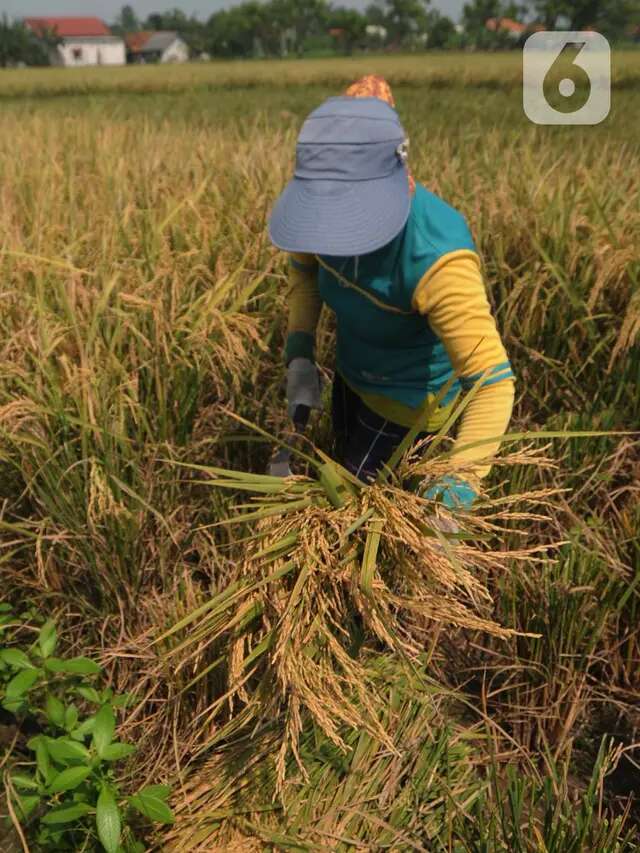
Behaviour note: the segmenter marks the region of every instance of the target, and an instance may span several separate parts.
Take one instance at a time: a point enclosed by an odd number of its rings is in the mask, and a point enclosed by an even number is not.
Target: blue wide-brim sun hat
[[[406,223],[410,210],[411,198],[406,165],[406,136],[396,112],[389,104],[375,97],[356,98],[342,96],[329,98],[306,118],[297,140],[294,176],[276,201],[269,220],[269,237],[275,246],[285,251],[340,256],[362,255],[380,248],[397,236]]]

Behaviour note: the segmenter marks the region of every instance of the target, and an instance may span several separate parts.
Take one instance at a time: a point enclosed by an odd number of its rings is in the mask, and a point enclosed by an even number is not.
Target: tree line
[[[640,36],[640,0],[531,0],[527,4],[513,0],[469,0],[464,7],[459,25],[430,5],[430,0],[374,0],[363,12],[335,5],[327,0],[245,0],[238,5],[213,13],[206,21],[177,9],[154,13],[141,20],[131,5],[124,6],[111,26],[113,33],[124,35],[142,30],[176,30],[187,43],[194,57],[242,57],[334,54],[369,50],[494,49],[518,46],[519,40],[500,27],[492,31],[486,28],[487,19],[537,21],[546,29],[596,29],[615,42]],[[27,64],[47,64],[49,46],[38,40],[18,21],[9,21],[5,15],[0,23],[0,65]]]
[[[11,20],[4,13],[0,19],[0,67],[9,67],[19,64],[39,66],[49,64],[49,48],[55,44],[55,40],[44,40],[36,39],[31,31],[26,28],[20,20]]]
[[[351,53],[357,50],[387,49],[392,50],[450,49],[472,48],[487,49],[516,46],[518,41],[505,32],[488,30],[485,24],[491,18],[538,22],[546,29],[560,28],[577,30],[593,28],[615,41],[632,38],[640,26],[640,0],[531,0],[527,3],[510,0],[468,0],[464,7],[459,25],[430,5],[430,0],[374,0],[363,12],[333,4],[325,0],[247,0],[234,7],[218,11],[204,21],[176,9],[163,13],[155,13],[140,22],[131,6],[124,6],[113,26],[115,31],[124,33],[142,29],[162,29],[179,31],[194,53],[225,57],[278,56],[294,54]]]

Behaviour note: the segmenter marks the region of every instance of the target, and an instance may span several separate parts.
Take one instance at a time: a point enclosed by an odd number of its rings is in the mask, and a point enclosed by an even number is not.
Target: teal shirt
[[[410,407],[418,408],[428,394],[437,394],[454,375],[453,367],[443,344],[412,306],[413,294],[420,280],[445,254],[461,250],[476,250],[464,217],[417,182],[407,224],[397,237],[380,249],[359,257],[319,256],[318,285],[321,298],[335,311],[337,325],[337,369],[356,390],[388,397]],[[453,383],[442,404],[450,402],[461,389],[459,379],[453,379]],[[326,263],[348,282],[357,286],[358,290],[348,286],[321,264]]]

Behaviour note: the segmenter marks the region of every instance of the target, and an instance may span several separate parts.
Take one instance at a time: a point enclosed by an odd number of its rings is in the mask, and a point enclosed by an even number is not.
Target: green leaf
[[[95,662],[85,657],[76,657],[67,660],[56,658],[49,658],[43,662],[46,669],[55,673],[62,673],[86,675],[90,675],[99,674],[102,670]]]
[[[33,736],[26,743],[27,748],[32,751],[36,751],[36,749],[39,743],[44,742],[46,736],[41,734]]]
[[[46,744],[49,755],[56,761],[62,763],[68,763],[72,761],[79,761],[88,762],[90,759],[90,754],[88,750],[82,743],[67,737],[59,738],[46,738]]]
[[[6,602],[2,602],[1,604],[0,602],[0,613],[8,613],[12,611],[12,605]]]
[[[22,650],[13,648],[7,648],[0,650],[0,660],[14,668],[21,669],[35,669],[35,667],[27,656]]]
[[[101,700],[98,691],[94,688],[89,686],[81,685],[76,688],[76,693],[86,700],[93,703],[97,704],[101,704]]]
[[[34,790],[38,788],[38,784],[34,777],[26,774],[14,773],[10,775],[12,783],[16,788]]]
[[[11,700],[20,698],[30,690],[40,675],[40,670],[34,669],[23,670],[13,677],[9,682],[6,687],[5,693],[6,699]]]
[[[53,652],[56,646],[57,640],[56,628],[54,621],[50,619],[46,621],[39,631],[38,642],[40,649],[43,658],[48,658]]]
[[[92,733],[95,725],[95,716],[93,715],[84,720],[80,725],[71,732],[70,736],[76,740],[81,741],[88,735]]]
[[[78,711],[76,706],[72,704],[67,707],[65,712],[64,721],[64,726],[67,731],[71,731],[75,728],[78,718]]]
[[[99,839],[107,853],[117,853],[120,841],[121,826],[120,813],[116,802],[112,792],[107,786],[103,785],[100,792],[97,803],[96,820],[97,831]]]
[[[45,706],[46,715],[49,722],[58,727],[63,727],[65,719],[65,709],[63,704],[57,697],[50,693],[48,693],[46,697]]]
[[[171,824],[175,821],[173,813],[162,797],[149,793],[150,788],[144,788],[135,795],[129,798],[130,805],[150,820],[162,823]],[[153,788],[157,786],[149,786]]]
[[[51,766],[45,738],[42,734],[30,739],[27,743],[27,747],[36,752],[36,766],[45,784],[49,782],[52,777],[53,772]]]
[[[98,755],[103,758],[103,751],[112,741],[115,729],[115,718],[113,710],[111,706],[107,704],[102,706],[95,716],[95,724],[93,730],[93,743]]]
[[[166,801],[171,793],[171,789],[170,785],[156,784],[155,785],[145,786],[139,793],[143,793],[160,799]]]
[[[49,811],[41,820],[43,824],[60,824],[69,823],[88,814],[92,809],[90,805],[86,803],[77,803],[70,805],[66,805],[60,806]]]
[[[116,761],[127,757],[135,751],[135,746],[121,742],[115,742],[110,744],[103,749],[101,757],[107,761]]]
[[[125,708],[132,704],[135,700],[135,694],[131,693],[125,693],[118,695],[114,696],[111,701],[112,705],[117,708]]]
[[[18,815],[22,820],[26,820],[37,806],[40,802],[40,796],[36,794],[32,795],[19,795],[15,797],[15,801],[18,807]]]
[[[365,542],[365,546],[361,564],[359,585],[364,594],[369,597],[373,597],[373,582],[377,567],[377,556],[384,524],[382,518],[374,518],[371,523]]]
[[[55,793],[72,790],[79,786],[87,777],[91,772],[91,768],[86,766],[67,767],[53,778],[48,787],[49,793]]]

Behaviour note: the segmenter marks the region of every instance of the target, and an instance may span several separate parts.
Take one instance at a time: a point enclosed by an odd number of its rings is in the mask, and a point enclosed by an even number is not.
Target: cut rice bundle
[[[485,583],[488,572],[503,572],[516,560],[535,559],[535,549],[492,551],[483,542],[511,516],[502,502],[495,512],[452,515],[448,510],[401,488],[407,478],[438,479],[451,462],[420,460],[418,453],[406,456],[395,477],[365,486],[334,462],[326,459],[319,467],[319,481],[297,476],[288,480],[203,466],[187,466],[207,476],[200,481],[210,487],[248,492],[254,496],[234,517],[213,524],[251,526],[249,541],[230,585],[160,636],[175,672],[185,668],[192,673],[192,685],[220,666],[226,670],[226,690],[192,721],[193,733],[201,745],[195,757],[266,721],[285,720],[277,760],[277,785],[283,787],[289,753],[299,759],[298,743],[305,715],[310,715],[325,736],[341,750],[347,749],[340,727],[366,731],[392,751],[394,744],[381,724],[381,702],[363,662],[362,650],[391,648],[412,673],[436,626],[473,629],[505,638],[517,632],[496,622],[491,616],[492,600]],[[533,513],[517,513],[518,518],[541,518]]]

